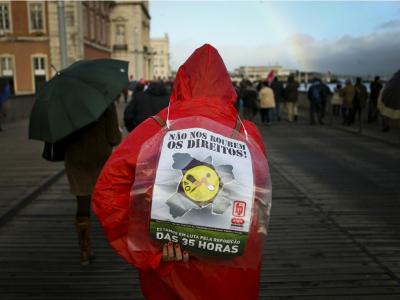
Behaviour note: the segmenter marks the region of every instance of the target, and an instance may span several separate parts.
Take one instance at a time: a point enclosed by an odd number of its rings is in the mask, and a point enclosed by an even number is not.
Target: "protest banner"
[[[247,144],[201,128],[190,128],[181,130],[168,131],[163,139],[153,192],[150,221],[150,233],[153,238],[163,243],[170,241],[181,244],[186,249],[207,255],[231,257],[243,255],[251,222],[254,193],[252,159]]]

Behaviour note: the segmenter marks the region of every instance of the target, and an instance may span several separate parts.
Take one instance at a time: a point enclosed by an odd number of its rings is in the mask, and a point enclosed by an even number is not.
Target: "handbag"
[[[64,161],[64,157],[67,144],[67,140],[63,139],[63,140],[53,143],[48,142],[44,142],[43,152],[42,153],[42,157],[47,160],[53,162],[57,162]]]

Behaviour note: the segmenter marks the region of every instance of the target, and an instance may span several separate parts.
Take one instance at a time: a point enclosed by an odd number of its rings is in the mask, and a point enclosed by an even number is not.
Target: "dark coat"
[[[7,80],[3,78],[0,78],[0,105],[8,99],[8,98],[11,94],[11,89],[9,84]]]
[[[284,90],[284,97],[286,102],[297,102],[298,100],[298,91],[299,85],[297,81],[292,81],[294,82],[288,82]]]
[[[140,92],[133,96],[132,99],[125,109],[124,114],[124,124],[128,131],[132,131],[136,127],[145,120],[150,117],[157,114],[159,112],[164,108],[168,106],[169,102],[169,95],[163,83],[151,83],[148,89],[145,91]]]
[[[80,196],[91,195],[98,176],[102,168],[112,151],[112,148],[120,143],[121,139],[121,133],[118,126],[118,119],[115,105],[113,103],[100,117],[98,120],[82,129],[78,132],[74,134],[65,151],[65,167],[72,195]]]
[[[249,87],[247,87],[244,91],[242,97],[244,107],[251,108],[257,108],[257,104],[258,94],[255,88]]]
[[[383,86],[379,81],[375,81],[371,83],[370,88],[370,100],[376,104],[381,90]]]
[[[327,102],[329,97],[332,96],[332,93],[328,86],[328,85],[324,84],[326,83],[321,82],[319,86],[319,89],[323,103],[325,103]]]
[[[360,83],[355,85],[355,93],[353,103],[353,107],[358,108],[363,108],[365,107],[367,102],[368,94],[366,87],[365,88],[364,84]]]
[[[312,85],[308,91],[308,98],[312,103],[316,103],[325,104],[328,100],[328,96],[329,98],[332,94],[332,93],[329,88],[326,84],[319,81],[312,83]]]
[[[275,101],[276,103],[280,103],[281,102],[283,97],[284,97],[284,87],[282,83],[282,82],[273,80],[271,84],[271,87],[274,93]]]

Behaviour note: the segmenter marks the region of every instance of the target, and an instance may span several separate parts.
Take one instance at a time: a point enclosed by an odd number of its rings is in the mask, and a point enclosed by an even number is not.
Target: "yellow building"
[[[129,74],[132,79],[152,79],[152,62],[153,52],[150,43],[150,22],[151,18],[149,12],[149,1],[138,1],[115,1],[115,5],[111,13],[111,28],[112,54],[112,58],[129,61]]]
[[[154,52],[153,65],[153,79],[168,79],[171,75],[170,61],[169,44],[169,38],[166,33],[163,38],[151,38],[151,46]]]

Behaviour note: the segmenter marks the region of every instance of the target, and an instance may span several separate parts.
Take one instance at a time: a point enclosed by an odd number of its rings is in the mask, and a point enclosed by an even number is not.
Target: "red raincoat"
[[[216,264],[192,257],[187,265],[181,262],[161,262],[162,254],[161,246],[150,240],[150,233],[147,241],[143,242],[148,244],[148,251],[133,251],[128,248],[128,235],[130,194],[135,177],[136,164],[141,145],[155,134],[161,130],[160,125],[150,117],[133,131],[114,152],[104,167],[96,185],[93,197],[94,210],[103,228],[112,247],[124,258],[139,269],[142,292],[146,299],[241,299],[258,299],[259,284],[262,250],[262,239],[258,231],[257,217],[254,217],[250,228],[248,240],[243,257],[235,258],[238,267]],[[170,120],[193,116],[201,116],[211,119],[231,128],[235,127],[237,112],[234,106],[236,94],[225,66],[216,49],[206,44],[194,52],[178,71],[170,101]],[[245,121],[244,126],[248,134],[265,153],[261,136],[253,124]],[[149,222],[135,222],[136,230],[144,233],[144,240],[149,230]],[[254,180],[262,183],[268,175],[266,170],[254,170]],[[167,116],[167,108],[157,115],[165,120]],[[255,267],[246,269],[247,261]],[[154,149],[155,157],[160,149]],[[146,215],[143,220],[149,220]]]

